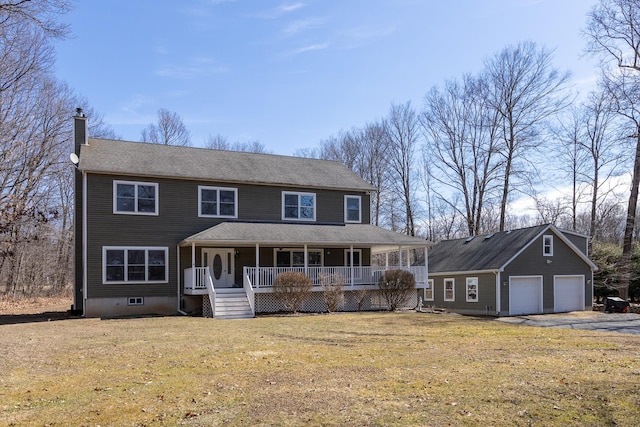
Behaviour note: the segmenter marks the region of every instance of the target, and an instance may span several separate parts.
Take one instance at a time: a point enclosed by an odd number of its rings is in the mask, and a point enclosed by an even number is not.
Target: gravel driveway
[[[628,313],[608,313],[589,311],[568,313],[506,317],[496,319],[503,322],[533,326],[566,328],[632,334],[636,334],[640,335],[640,314]]]

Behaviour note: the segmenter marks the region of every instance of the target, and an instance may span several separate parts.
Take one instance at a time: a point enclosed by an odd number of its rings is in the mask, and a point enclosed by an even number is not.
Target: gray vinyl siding
[[[434,306],[458,313],[472,315],[493,315],[496,311],[496,293],[495,288],[496,278],[495,274],[490,273],[476,274],[471,273],[469,274],[463,274],[430,276],[434,281],[434,301],[423,301],[423,305],[428,306]],[[466,279],[472,277],[478,277],[478,302],[466,302]],[[455,301],[444,301],[444,280],[451,278],[455,279]]]
[[[584,254],[588,255],[588,238],[578,235],[571,233],[563,233],[564,236]]]
[[[369,198],[365,193],[248,185],[234,185],[225,183],[95,174],[89,174],[87,178],[87,266],[88,298],[177,295],[178,274],[176,247],[181,241],[190,236],[229,219],[225,218],[198,218],[198,185],[238,188],[238,220],[275,221],[282,221],[282,191],[300,191],[316,193],[316,222],[344,223],[344,194],[362,195],[362,217],[364,224],[370,221]],[[104,246],[138,247],[168,247],[169,274],[167,283],[141,284],[103,284],[103,272],[102,259]],[[113,180],[158,183],[158,215],[113,214]],[[236,281],[242,284],[241,265],[255,265],[255,249],[239,249],[239,256],[236,260]],[[273,248],[261,248],[260,265],[268,266],[273,264]],[[191,248],[183,248],[180,253],[180,270],[191,266]],[[82,266],[76,265],[76,281],[82,278]],[[200,248],[196,248],[196,263],[200,264]],[[343,265],[344,259],[342,254],[338,265]],[[363,250],[363,259],[367,259]]]
[[[508,283],[511,276],[543,276],[543,309],[546,314],[554,311],[554,276],[561,275],[584,275],[585,281],[585,306],[590,306],[593,298],[591,286],[586,284],[586,282],[592,279],[590,266],[583,260],[554,233],[554,245],[553,256],[542,256],[543,249],[542,237],[537,239],[506,267],[501,275],[501,281]],[[501,314],[509,314],[509,286],[501,286]]]

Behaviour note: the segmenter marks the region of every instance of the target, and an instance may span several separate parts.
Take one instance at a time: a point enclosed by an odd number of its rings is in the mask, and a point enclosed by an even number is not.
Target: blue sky
[[[559,69],[572,71],[575,88],[585,93],[595,83],[595,61],[582,57],[585,41],[580,32],[586,22],[585,15],[596,0],[352,0],[251,1],[245,0],[82,0],[65,19],[71,26],[72,37],[57,44],[57,75],[88,100],[123,139],[139,141],[141,130],[155,119],[159,107],[177,112],[191,133],[193,146],[201,146],[209,135],[222,134],[231,142],[258,140],[275,154],[292,154],[296,149],[317,146],[319,141],[350,127],[358,127],[385,116],[392,102],[399,103],[410,101],[420,110],[425,93],[436,84],[482,69],[482,61],[506,46],[528,39],[555,50],[554,63]]]

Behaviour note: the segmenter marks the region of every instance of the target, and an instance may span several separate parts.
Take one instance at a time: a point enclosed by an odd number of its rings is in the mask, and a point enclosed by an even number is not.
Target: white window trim
[[[445,278],[443,282],[443,289],[444,291],[443,300],[449,302],[454,302],[455,300],[455,279],[453,278]],[[452,283],[452,298],[447,298],[447,285],[448,281]]]
[[[345,195],[344,198],[344,219],[345,223],[361,223],[362,221],[362,200],[361,196],[355,195]],[[358,200],[358,219],[356,220],[348,220],[348,207],[347,200],[351,198],[353,198]]]
[[[125,284],[145,284],[168,283],[169,279],[169,260],[168,247],[146,247],[124,246],[103,246],[102,263],[102,280],[104,285]],[[145,277],[148,273],[148,250],[161,250],[165,252],[165,280],[154,281],[148,280],[142,280],[130,281],[126,280],[120,281],[107,281],[107,250],[125,250],[125,259],[124,270],[126,275],[127,269],[127,250],[145,250]]]
[[[130,215],[134,215],[159,216],[159,187],[158,183],[150,182],[129,181],[121,180],[113,180],[113,214]],[[133,185],[136,187],[134,192],[135,196],[135,204],[134,202],[135,210],[133,211],[119,211],[117,204],[117,188],[118,184]],[[155,205],[154,212],[138,212],[138,185],[151,186],[155,187]]]
[[[478,277],[467,277],[466,280],[466,302],[478,302],[479,298],[479,286]],[[476,290],[476,298],[474,299],[469,298],[469,286],[474,282],[475,282]]]
[[[204,186],[198,186],[198,217],[217,218],[238,218],[238,189],[230,187]],[[217,190],[217,209],[218,213],[217,215],[203,214],[202,211],[202,190]],[[234,215],[220,215],[220,190],[225,191],[234,191]]]
[[[301,221],[314,222],[316,221],[317,207],[317,200],[316,193],[303,192],[287,191],[283,191],[281,198],[281,205],[282,211],[281,213],[283,221]],[[296,195],[298,198],[298,218],[289,218],[285,216],[285,201],[286,195]],[[300,218],[300,200],[301,196],[313,196],[313,218]]]
[[[428,282],[428,287],[424,289],[423,294],[423,300],[426,301],[434,301],[434,279],[428,279],[427,284]],[[429,299],[427,296],[427,291],[430,290],[431,292],[431,296]]]
[[[293,257],[292,252],[304,252],[304,248],[281,248],[274,248],[273,253],[273,263],[274,267],[278,268],[277,263],[277,252],[290,252],[290,258],[289,267],[279,267],[282,268],[301,268],[301,266],[295,266],[297,267],[292,266]],[[320,248],[308,248],[306,253],[315,252],[319,252],[320,254],[321,263],[320,266],[324,266],[324,250]],[[310,267],[317,267],[315,264]]]
[[[553,256],[554,248],[554,242],[553,235],[543,235],[543,240],[542,238],[543,244],[543,256]],[[550,240],[550,250],[547,254],[546,249],[547,245],[546,244],[546,239],[549,238]]]

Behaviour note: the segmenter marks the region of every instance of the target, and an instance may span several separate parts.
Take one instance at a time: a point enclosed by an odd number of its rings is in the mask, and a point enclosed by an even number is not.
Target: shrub
[[[334,312],[338,310],[338,308],[344,304],[344,279],[342,275],[338,274],[321,274],[319,277],[323,291],[325,303],[326,303],[328,312]]]
[[[410,272],[403,270],[389,270],[384,272],[379,281],[379,285],[381,294],[391,311],[395,310],[403,304],[415,290],[415,278]]]
[[[285,272],[277,275],[274,282],[273,289],[274,294],[277,299],[282,302],[286,309],[295,313],[297,312],[302,303],[308,299],[313,288],[313,284],[310,278],[302,272]]]

